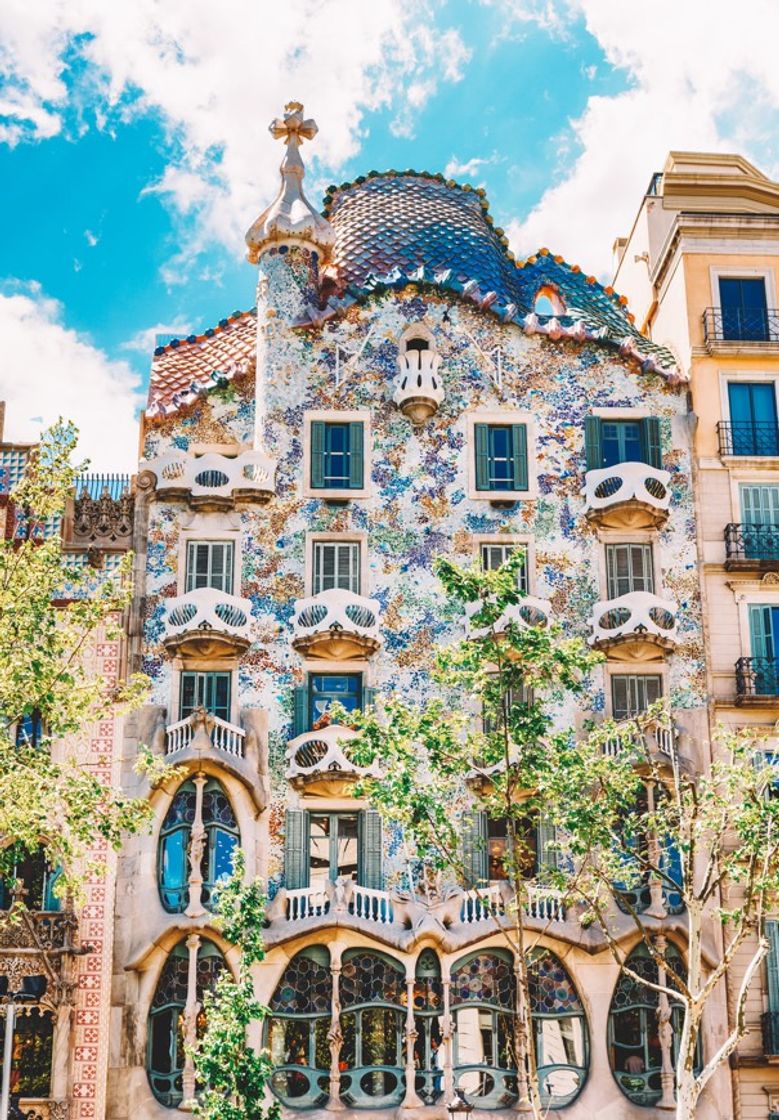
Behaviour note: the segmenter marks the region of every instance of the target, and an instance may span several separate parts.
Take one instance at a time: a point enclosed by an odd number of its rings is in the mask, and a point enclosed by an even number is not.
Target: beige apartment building
[[[717,724],[733,727],[754,726],[769,732],[779,718],[779,424],[777,420],[777,384],[779,380],[779,315],[776,292],[779,270],[779,186],[739,155],[670,152],[662,171],[653,175],[628,237],[617,239],[614,287],[626,296],[641,332],[676,355],[681,372],[689,374],[695,455],[695,490],[712,734]],[[749,1002],[749,1034],[738,1049],[735,1065],[733,1114],[751,1120],[779,1115],[779,964],[779,923],[768,923],[774,950]]]

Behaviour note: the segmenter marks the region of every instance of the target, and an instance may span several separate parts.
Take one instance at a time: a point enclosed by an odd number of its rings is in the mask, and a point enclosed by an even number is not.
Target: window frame
[[[207,589],[213,589],[228,595],[234,595],[235,581],[235,541],[231,539],[222,540],[209,538],[205,539],[199,539],[193,536],[186,541],[185,570],[185,590],[186,594],[199,589],[189,585],[197,574],[197,564],[195,560],[194,569],[190,567],[190,558],[194,559],[195,550],[203,546],[207,547],[208,565],[208,579],[213,577],[213,559],[214,547],[218,546],[228,551],[223,573],[225,582],[229,586],[222,588],[217,587],[211,581],[202,586]]]
[[[634,663],[612,661],[604,663],[603,667],[604,675],[604,717],[612,719],[617,719],[614,715],[612,677],[633,675],[644,676],[659,676],[661,680],[661,697],[667,700],[670,695],[670,686],[669,667],[665,661],[639,662]]]
[[[535,582],[534,577],[535,545],[534,538],[510,534],[490,534],[473,537],[473,552],[474,560],[478,561],[483,569],[483,549],[496,546],[512,550],[524,550],[525,562],[520,576],[525,585],[519,589],[528,595],[533,594]]]
[[[531,412],[507,409],[498,411],[475,410],[466,413],[466,453],[467,491],[469,499],[476,501],[503,502],[515,502],[535,499],[538,495],[537,474],[538,470],[536,429],[535,418]],[[476,486],[476,443],[475,428],[477,424],[496,426],[524,425],[526,433],[527,477],[527,490],[479,490]]]
[[[367,536],[365,532],[345,533],[310,532],[306,535],[305,556],[305,584],[306,596],[312,596],[316,593],[315,588],[315,553],[318,545],[330,543],[337,544],[354,544],[358,546],[359,560],[359,585],[357,593],[367,597],[369,585]]]
[[[369,410],[343,410],[329,409],[305,411],[303,417],[303,456],[302,497],[307,498],[318,498],[324,501],[346,501],[354,499],[363,499],[371,497],[372,451],[371,414]],[[359,488],[335,488],[313,487],[311,483],[312,443],[312,422],[321,422],[333,424],[344,423],[363,423],[363,486]]]
[[[638,679],[655,678],[659,681],[659,695],[654,703],[665,698],[663,675],[659,672],[626,672],[614,671],[609,676],[609,698],[610,708],[614,719],[619,720],[628,720],[633,718],[642,713],[638,713],[623,715],[616,715],[614,699],[614,683],[616,678]]]
[[[599,529],[597,533],[599,570],[598,575],[599,596],[601,601],[609,601],[609,594],[606,551],[606,545],[644,545],[650,548],[654,582],[654,596],[661,599],[665,597],[662,567],[660,563],[659,544],[656,533],[652,529],[627,531],[615,529]]]
[[[765,286],[766,305],[769,310],[777,307],[774,271],[771,267],[734,267],[711,265],[709,269],[711,297],[712,301],[711,306],[718,311],[722,310],[719,279],[763,279]]]
[[[242,555],[240,533],[236,530],[213,529],[197,517],[198,525],[185,529],[181,533],[177,569],[177,594],[181,596],[187,593],[187,574],[189,550],[190,543],[232,543],[233,560],[232,573],[232,595],[240,598]]]
[[[606,585],[606,598],[610,600],[641,591],[646,592],[648,588],[637,589],[633,587],[626,591],[620,592],[618,588],[609,586],[613,575],[610,570],[610,558],[619,549],[627,549],[628,565],[628,582],[633,583],[632,549],[640,549],[644,558],[642,565],[644,569],[644,582],[651,583],[650,594],[657,595],[657,581],[655,567],[655,551],[651,541],[605,541],[603,545],[605,577]],[[615,583],[619,580],[615,569],[613,574]]]
[[[196,662],[182,667],[174,677],[173,684],[174,688],[173,703],[176,719],[172,722],[177,722],[181,719],[185,718],[182,714],[183,707],[182,702],[183,679],[186,674],[225,674],[229,679],[229,714],[226,722],[236,723],[237,686],[236,673],[233,669],[214,667],[210,662]]]
[[[720,413],[722,421],[728,424],[732,423],[730,405],[729,384],[734,383],[773,383],[777,420],[777,425],[779,429],[779,373],[764,370],[743,369],[723,369],[719,370]],[[716,459],[712,461],[718,465],[722,459],[738,464],[743,468],[745,463],[758,468],[766,466],[775,470],[779,462],[779,455],[734,455],[730,453],[723,456],[718,449]],[[737,503],[733,509],[739,508]]]

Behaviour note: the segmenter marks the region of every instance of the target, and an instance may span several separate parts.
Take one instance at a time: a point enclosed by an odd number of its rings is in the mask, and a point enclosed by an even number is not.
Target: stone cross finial
[[[303,104],[292,100],[284,106],[284,119],[275,118],[269,126],[269,130],[275,139],[283,139],[289,144],[293,138],[298,145],[304,140],[312,140],[318,132],[318,126],[313,119],[303,120]]]

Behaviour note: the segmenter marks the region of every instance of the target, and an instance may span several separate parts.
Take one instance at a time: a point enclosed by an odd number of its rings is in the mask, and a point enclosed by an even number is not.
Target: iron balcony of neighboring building
[[[720,421],[717,426],[719,439],[720,455],[725,458],[730,457],[753,458],[779,458],[779,425],[774,421],[748,421],[730,422]]]
[[[586,517],[591,522],[605,528],[633,529],[644,528],[659,528],[667,522],[670,502],[670,473],[640,462],[625,462],[613,466],[586,471],[584,488]]]
[[[347,660],[371,655],[380,648],[379,617],[380,605],[377,600],[366,598],[346,589],[332,588],[307,598],[296,600],[292,625],[293,629],[292,646],[305,656],[337,660]]]
[[[761,1021],[763,1044],[763,1051],[764,1055],[769,1062],[775,1062],[779,1063],[779,1012],[768,1011],[763,1013]]]
[[[168,650],[180,654],[207,658],[242,654],[251,644],[250,626],[251,601],[214,588],[202,587],[163,601],[163,643]]]
[[[735,665],[736,681],[736,703],[741,706],[767,707],[772,708],[779,707],[779,659],[762,657],[740,657]]]
[[[659,651],[670,651],[675,647],[677,639],[677,623],[678,605],[670,600],[665,600],[650,592],[642,591],[633,591],[609,600],[596,602],[590,621],[592,632],[588,643],[599,649],[609,649],[613,656],[621,660],[633,660],[656,659]]]
[[[779,309],[749,308],[710,308],[705,309],[703,316],[704,338],[707,351],[779,348]]]
[[[779,525],[759,524],[739,524],[731,523],[726,526],[725,531],[726,571],[779,571]]]
[[[239,502],[267,502],[275,493],[276,462],[260,451],[248,450],[231,457],[213,452],[197,457],[184,452],[176,451],[141,464],[139,470],[151,473],[155,479],[155,492],[160,497],[186,500],[194,508],[217,510],[231,509]]]
[[[287,763],[286,778],[296,788],[318,788],[320,793],[325,789],[333,795],[337,795],[345,784],[369,777],[377,777],[379,773],[378,764],[362,767],[353,762],[350,752],[350,742],[358,734],[351,728],[339,725],[329,725],[318,730],[310,731],[296,737],[289,742],[286,754]]]

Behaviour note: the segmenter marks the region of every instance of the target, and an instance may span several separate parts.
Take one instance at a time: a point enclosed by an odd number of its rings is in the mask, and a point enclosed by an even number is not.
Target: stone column
[[[199,934],[193,933],[186,938],[186,946],[189,953],[187,987],[187,996],[183,1016],[183,1036],[186,1049],[182,1077],[183,1098],[179,1109],[191,1112],[196,1090],[194,1062],[188,1050],[196,1044],[197,1017],[200,1009],[200,1004],[197,998],[197,958],[201,940]]]
[[[340,1095],[340,1055],[343,1038],[340,1021],[340,984],[341,966],[340,947],[333,946],[331,952],[331,981],[332,985],[331,1008],[331,1022],[328,1037],[330,1052],[329,1100],[326,1108],[330,1111],[342,1111],[345,1107]]]
[[[52,1099],[59,1100],[66,1099],[69,1095],[68,1075],[70,1058],[72,1012],[72,1005],[68,1002],[61,1002],[56,1008],[54,1024],[50,1093]]]
[[[203,882],[201,864],[207,836],[203,821],[203,791],[208,778],[200,771],[194,779],[196,790],[195,817],[191,828],[188,854],[189,864],[189,899],[187,908],[185,912],[186,916],[192,918],[203,916],[206,912],[202,902],[202,888]]]
[[[659,993],[657,1010],[658,1032],[661,1054],[661,1098],[657,1103],[657,1108],[672,1111],[676,1108],[675,1095],[675,1077],[673,1065],[673,1032],[670,1001],[666,993]],[[660,954],[664,954],[667,947],[667,940],[662,934],[655,938],[655,946]],[[661,985],[667,983],[667,974],[665,969],[658,965],[658,981]]]
[[[415,979],[413,972],[406,980],[407,1001],[406,1022],[404,1036],[406,1050],[405,1073],[406,1082],[404,1099],[401,1108],[406,1109],[420,1107],[424,1104],[416,1092],[415,1083],[415,1044],[418,1037],[414,1015],[414,991]]]
[[[532,1022],[529,1015],[527,1027],[529,1034],[524,1039],[524,1046],[520,1046],[519,1042],[523,1037],[521,1025],[524,1003],[522,980],[522,971],[519,959],[515,954],[514,969],[517,1002],[515,1030],[519,1036],[515,1040],[513,1050],[517,1068],[517,1086],[518,1094],[515,1109],[518,1113],[528,1113],[532,1111],[529,1080],[525,1047],[530,1047],[534,1045],[534,1040],[532,1036]]]
[[[451,979],[448,973],[442,978],[443,1000],[443,1013],[441,1027],[442,1036],[441,1045],[443,1049],[443,1098],[445,1103],[453,1100],[454,1090],[454,1056],[453,1052],[454,1032],[454,1023],[451,1011]]]

